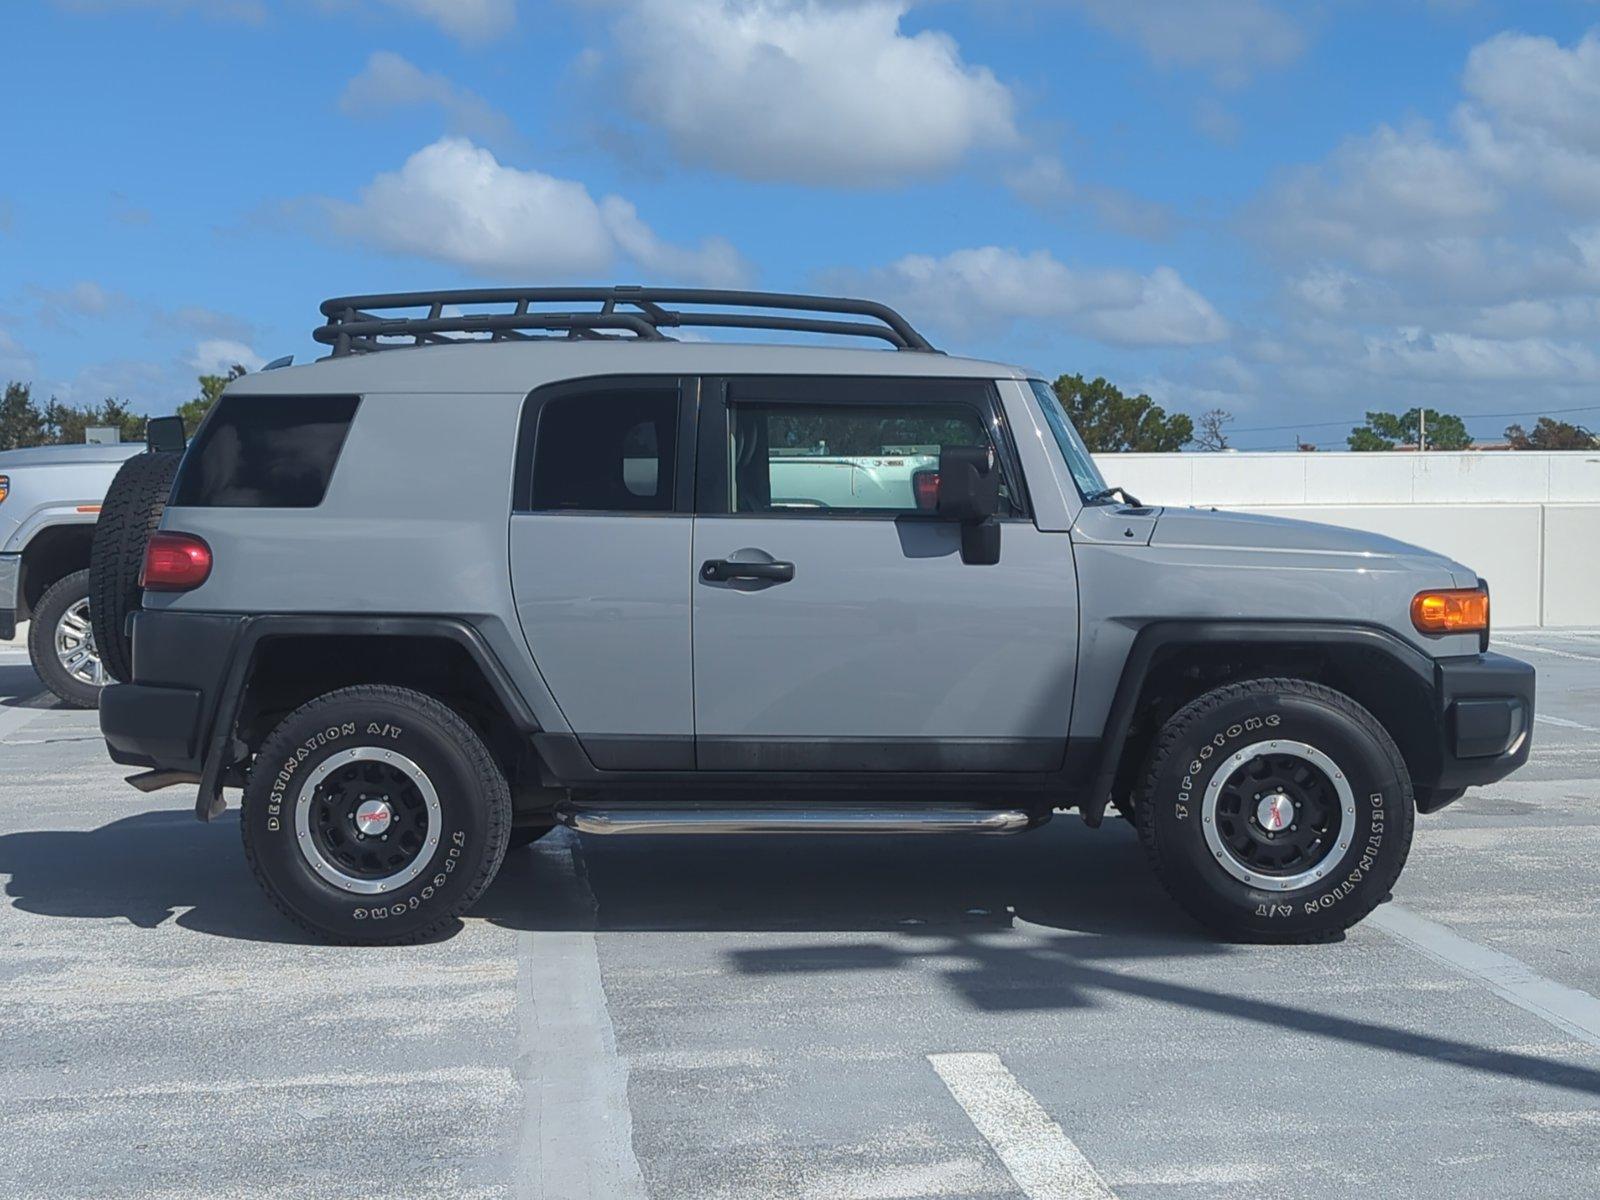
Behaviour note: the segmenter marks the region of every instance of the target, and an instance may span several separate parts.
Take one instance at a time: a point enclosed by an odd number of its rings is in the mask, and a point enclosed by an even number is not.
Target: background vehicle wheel
[[[528,846],[548,835],[556,826],[552,824],[536,825],[518,826],[511,829],[508,844],[508,849],[516,849]]]
[[[91,548],[90,575],[91,618],[101,661],[114,679],[128,681],[132,679],[131,644],[125,632],[127,614],[140,608],[141,596],[138,580],[146,545],[164,510],[182,454],[178,452],[145,452],[127,460],[115,476],[102,503]]]
[[[1135,805],[1139,833],[1154,871],[1173,898],[1199,921],[1231,939],[1275,942],[1314,941],[1335,936],[1367,915],[1391,891],[1408,855],[1415,822],[1410,777],[1396,744],[1371,714],[1347,696],[1319,684],[1293,679],[1263,679],[1216,688],[1180,710],[1161,729]]]
[[[296,924],[327,939],[348,943],[402,943],[424,939],[470,907],[491,881],[505,854],[512,805],[503,773],[478,736],[457,713],[430,697],[402,688],[372,685],[342,689],[308,703],[286,717],[260,748],[245,792],[241,827],[246,857],[269,899]]]
[[[33,611],[29,634],[29,653],[35,670],[48,688],[66,703],[82,708],[97,708],[101,689],[108,680],[97,646],[90,613],[90,571],[82,570],[60,579],[46,591]]]

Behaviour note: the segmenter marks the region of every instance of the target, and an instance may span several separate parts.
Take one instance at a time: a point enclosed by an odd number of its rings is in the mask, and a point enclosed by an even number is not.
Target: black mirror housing
[[[941,447],[938,488],[937,513],[941,518],[976,523],[995,516],[999,513],[999,473],[996,468],[992,451],[987,447],[952,446]]]
[[[146,445],[148,450],[154,452],[182,452],[186,445],[186,436],[183,418],[178,415],[148,418],[146,429]]]

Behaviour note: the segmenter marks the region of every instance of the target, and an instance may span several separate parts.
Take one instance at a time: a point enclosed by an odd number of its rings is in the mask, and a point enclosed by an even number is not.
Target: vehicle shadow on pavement
[[[56,698],[47,692],[41,700],[40,693],[44,691],[44,685],[30,665],[24,663],[0,665],[0,707],[23,708],[45,708],[57,706]]]
[[[110,919],[120,918],[139,928],[155,928],[175,918],[180,927],[213,935],[268,942],[309,941],[267,904],[244,863],[235,811],[209,823],[200,823],[188,809],[141,813],[89,830],[23,831],[0,835],[0,876],[6,876],[5,893],[16,910],[52,917]]]
[[[765,977],[935,969],[972,1009],[993,1014],[1092,1008],[1118,996],[1157,1003],[1177,1010],[1599,1096],[1600,1071],[1536,1054],[1512,1052],[1420,1030],[1262,998],[1255,984],[1265,955],[1340,954],[1336,945],[1306,948],[1240,947],[1217,942],[1200,931],[1168,901],[1147,871],[1137,839],[1121,821],[1092,834],[1070,819],[1060,818],[1044,830],[1014,838],[589,838],[574,849],[594,904],[549,904],[548,854],[515,853],[473,915],[524,930],[583,928],[598,932],[869,933],[874,937],[807,942],[778,936],[771,945],[733,945],[724,955],[739,973]],[[1237,989],[1223,990],[1173,978],[1175,962],[1232,958]]]

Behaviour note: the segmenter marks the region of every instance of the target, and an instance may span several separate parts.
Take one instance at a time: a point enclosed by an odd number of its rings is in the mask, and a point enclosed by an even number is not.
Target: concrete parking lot
[[[454,934],[426,947],[368,950],[309,945],[260,898],[242,860],[235,814],[202,826],[183,788],[142,797],[105,757],[93,717],[48,703],[17,642],[0,645],[0,1197],[256,1196],[799,1197],[1594,1197],[1600,1185],[1600,632],[1505,633],[1498,646],[1539,666],[1541,717],[1530,767],[1419,824],[1412,860],[1391,902],[1339,944],[1289,949],[1216,945],[1160,894],[1125,823],[1090,832],[1074,816],[1014,839],[581,840],[563,832],[512,857],[484,901]]]

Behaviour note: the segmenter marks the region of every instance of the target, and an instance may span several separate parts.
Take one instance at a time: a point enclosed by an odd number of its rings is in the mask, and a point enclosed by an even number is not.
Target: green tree
[[[1505,431],[1505,437],[1513,450],[1587,450],[1600,448],[1600,437],[1585,427],[1547,417],[1539,417],[1532,433],[1527,432],[1521,424],[1509,425]]]
[[[31,385],[13,381],[7,385],[0,401],[0,451],[40,445],[45,439],[44,418],[31,396]]]
[[[1150,452],[1169,452],[1178,450],[1193,440],[1194,426],[1190,416],[1179,414],[1169,415],[1146,394],[1129,397],[1102,377],[1087,382],[1082,375],[1063,375],[1055,381],[1053,388],[1089,449],[1095,452],[1137,451]]]
[[[198,377],[200,392],[198,396],[179,405],[176,413],[184,419],[186,433],[192,436],[203,418],[220,397],[227,384],[248,373],[243,365],[233,364],[225,375],[207,374]]]
[[[62,402],[52,397],[44,410],[43,419],[46,440],[59,444],[81,444],[86,441],[88,427],[110,426],[118,429],[122,441],[138,441],[143,438],[146,417],[132,411],[127,402],[110,396],[99,405],[78,406]]]
[[[1417,448],[1422,409],[1414,408],[1402,414],[1377,411],[1367,411],[1365,425],[1353,429],[1348,439],[1349,448],[1354,451],[1388,451],[1402,445]],[[1472,439],[1460,417],[1453,414],[1442,414],[1430,408],[1426,410],[1426,449],[1439,451],[1466,450],[1472,445]]]

